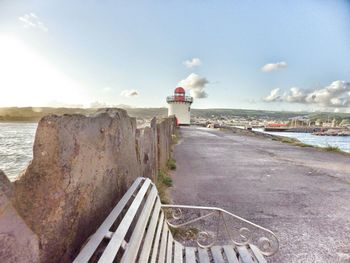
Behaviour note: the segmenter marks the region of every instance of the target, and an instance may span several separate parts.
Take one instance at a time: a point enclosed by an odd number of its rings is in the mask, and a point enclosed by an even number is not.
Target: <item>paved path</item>
[[[177,164],[177,170],[173,173],[174,186],[172,192],[173,203],[197,205],[218,206],[270,229],[276,233],[280,241],[280,251],[269,260],[273,262],[318,262],[322,263],[335,262],[350,262],[350,157],[335,153],[329,153],[310,148],[303,148],[265,139],[238,135],[232,133],[197,127],[186,127],[181,129],[181,142],[175,147],[174,154]]]

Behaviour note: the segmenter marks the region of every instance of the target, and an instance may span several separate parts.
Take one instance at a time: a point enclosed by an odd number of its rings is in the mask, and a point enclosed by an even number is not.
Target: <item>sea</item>
[[[32,159],[33,151],[33,146],[36,128],[37,128],[37,123],[13,123],[0,123],[0,169],[3,170],[10,180],[13,181],[17,178],[28,165]]]
[[[33,153],[33,146],[36,128],[37,128],[37,123],[24,123],[0,123],[0,169],[4,171],[11,181],[14,181],[26,168],[32,159]],[[318,136],[307,133],[272,132],[271,134],[295,138],[303,142],[304,143],[322,147],[333,146],[338,146],[342,151],[350,152],[350,136]],[[263,129],[254,129],[258,131],[263,132]]]
[[[350,136],[320,136],[314,135],[310,133],[306,133],[284,132],[266,132],[261,128],[257,129],[253,129],[256,131],[262,132],[274,135],[284,136],[286,137],[295,138],[302,142],[306,144],[315,145],[313,146],[325,147],[332,146],[337,147],[341,150],[346,152],[350,152]]]

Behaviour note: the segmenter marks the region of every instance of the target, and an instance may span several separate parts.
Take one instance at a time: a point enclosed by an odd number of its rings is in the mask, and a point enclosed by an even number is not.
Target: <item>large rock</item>
[[[40,256],[42,262],[69,262],[83,243],[96,229],[116,204],[134,179],[142,174],[142,168],[139,164],[135,135],[136,129],[136,120],[128,116],[124,110],[113,110],[88,117],[83,115],[49,116],[45,117],[39,122],[34,145],[33,160],[22,177],[15,184],[16,197],[14,203],[19,213],[33,231],[39,237],[41,249]]]
[[[150,126],[142,129],[136,129],[136,120],[128,116],[126,111],[117,109],[103,110],[94,116],[72,115],[57,116],[53,115],[44,117],[39,123],[33,149],[33,159],[23,175],[12,185],[2,173],[0,173],[0,262],[71,262],[85,241],[99,226],[119,200],[136,177],[143,176],[155,179],[158,169],[164,168],[171,153],[171,138],[175,128],[175,118],[168,118],[160,120],[153,119]]]
[[[138,156],[141,167],[143,177],[148,177],[155,181],[155,176],[158,170],[158,158],[157,131],[157,127],[156,118],[153,118],[150,127],[146,127],[141,129],[137,129],[137,148]]]
[[[169,118],[165,118],[158,122],[157,125],[157,130],[158,152],[158,165],[159,169],[163,169],[167,167],[166,166],[167,161],[171,156],[172,136],[174,133],[176,125],[176,121],[174,116]]]
[[[11,183],[3,172],[0,169],[0,262],[5,263],[20,262],[39,262],[39,244],[37,236],[31,231],[17,212],[12,205],[11,200],[13,196],[13,188]]]

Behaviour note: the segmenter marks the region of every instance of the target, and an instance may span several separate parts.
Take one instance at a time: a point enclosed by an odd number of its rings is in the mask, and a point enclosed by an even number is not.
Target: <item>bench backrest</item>
[[[167,226],[161,206],[157,190],[155,186],[150,179],[144,178],[138,178],[132,185],[123,197],[98,229],[90,238],[77,257],[73,262],[87,262],[91,260],[101,262],[155,262],[157,258],[159,262],[166,262],[165,255],[172,257],[173,245],[176,253],[181,253],[178,250],[183,248],[177,241],[173,242],[173,237]],[[168,249],[172,253],[165,253]]]
[[[199,247],[184,247],[177,241],[173,237],[165,217],[156,187],[150,179],[138,177],[116,206],[98,229],[90,238],[77,257],[74,261],[78,263],[93,262],[116,262],[129,263],[133,262],[148,263],[162,262],[171,263],[209,263],[211,257],[215,263],[221,262],[238,263],[267,263],[260,250],[255,246],[251,244],[234,246],[233,245],[217,246],[213,246],[207,249]]]

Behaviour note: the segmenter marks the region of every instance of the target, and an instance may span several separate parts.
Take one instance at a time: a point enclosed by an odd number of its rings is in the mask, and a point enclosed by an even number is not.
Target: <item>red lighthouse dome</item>
[[[185,90],[181,87],[177,87],[174,92],[176,96],[177,93],[181,94],[185,94]]]
[[[174,95],[175,101],[184,101],[185,99],[185,90],[181,87],[177,87],[174,92]]]

